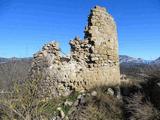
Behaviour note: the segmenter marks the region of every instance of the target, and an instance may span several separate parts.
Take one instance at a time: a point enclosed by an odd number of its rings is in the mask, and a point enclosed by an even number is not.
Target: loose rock
[[[96,91],[92,91],[91,94],[93,97],[97,96],[97,92]]]

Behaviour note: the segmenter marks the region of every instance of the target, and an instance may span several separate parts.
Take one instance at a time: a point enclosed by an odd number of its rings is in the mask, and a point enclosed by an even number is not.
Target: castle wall
[[[120,77],[118,53],[118,45],[116,25],[112,17],[107,13],[105,8],[97,6],[92,9],[90,14],[88,18],[88,24],[85,29],[85,33],[84,40],[80,40],[77,36],[74,40],[70,41],[71,51],[71,55],[67,58],[60,56],[60,50],[57,43],[53,42],[45,45],[41,51],[34,55],[34,58],[32,66],[32,73],[37,73],[37,70],[45,76],[40,83],[41,94],[49,92],[51,96],[60,95],[68,95],[71,91],[76,90],[78,91],[90,89],[98,85],[120,85]],[[35,74],[32,74],[34,78]]]

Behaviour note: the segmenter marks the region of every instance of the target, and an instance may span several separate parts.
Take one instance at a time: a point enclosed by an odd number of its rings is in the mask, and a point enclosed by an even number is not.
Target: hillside
[[[148,64],[154,62],[158,62],[155,60],[147,60],[140,58],[136,58],[125,55],[120,55],[119,58],[120,63],[138,63],[142,64],[140,63],[144,64]]]
[[[0,77],[1,75],[0,82],[1,84],[0,89],[5,88],[13,82],[10,81],[14,81],[8,76],[12,75],[12,79],[17,80],[17,76],[19,76],[19,80],[21,79],[28,74],[28,70],[30,69],[31,65],[32,58],[2,58],[1,56],[0,61]],[[160,60],[159,58],[155,60],[151,61],[144,60],[139,58],[140,59],[135,58],[125,55],[121,55],[119,56],[120,64],[120,69],[122,74],[125,74],[133,76],[137,76],[147,74],[151,71],[160,70]],[[15,71],[16,69],[16,73]]]
[[[11,62],[16,61],[27,61],[25,62],[30,61],[32,60],[32,57],[21,58],[11,57],[13,58],[8,58],[0,57],[0,64],[3,63]]]
[[[0,67],[0,89],[8,89],[12,86],[14,82],[18,81],[22,81],[26,79],[28,74],[28,72],[31,66],[31,60],[33,59],[29,58],[15,58],[17,59],[10,58],[12,59],[8,58],[10,59],[6,58],[2,58],[1,60]]]
[[[154,61],[153,62],[153,63],[160,64],[160,57],[158,58]]]
[[[43,45],[41,49],[34,54],[32,58],[0,58],[0,120],[77,120],[160,120],[160,63],[159,65],[160,58],[150,61],[139,58],[135,58],[128,56],[118,54],[118,36],[116,23],[113,18],[104,7],[96,6],[91,9],[88,18],[88,24],[85,26],[83,39],[76,37],[69,41],[70,49],[69,57],[63,55],[58,42],[52,41]]]

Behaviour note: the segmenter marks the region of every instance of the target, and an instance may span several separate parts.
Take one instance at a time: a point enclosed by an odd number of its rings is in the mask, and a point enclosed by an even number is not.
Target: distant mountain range
[[[153,62],[160,64],[160,57],[158,58]]]
[[[147,60],[140,58],[136,58],[125,55],[120,55],[119,58],[120,63],[131,63],[144,64],[160,64],[160,57],[154,60]]]
[[[31,61],[32,59],[32,57],[20,58],[13,57],[11,58],[6,58],[0,57],[0,63],[5,63],[13,61]]]
[[[132,63],[147,64],[160,64],[160,57],[155,60],[145,60],[141,58],[136,58],[125,55],[120,55],[119,58],[120,63]],[[32,59],[32,57],[22,58],[15,58],[17,57],[10,58],[6,58],[0,57],[0,63],[4,63],[12,61],[31,61]]]
[[[120,63],[131,63],[144,64],[160,64],[160,57],[154,60],[145,60],[141,58],[136,58],[125,55],[120,55],[119,58]]]
[[[145,60],[141,58],[136,58],[125,55],[120,55],[119,58],[120,63],[142,63],[146,64],[154,62],[155,61],[149,60]]]

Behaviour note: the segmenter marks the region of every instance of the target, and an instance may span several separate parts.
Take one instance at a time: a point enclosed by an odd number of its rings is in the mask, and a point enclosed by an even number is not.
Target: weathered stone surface
[[[60,50],[56,42],[52,42],[48,44],[44,45],[41,51],[34,55],[34,58],[32,66],[32,77],[34,78],[37,74],[41,74],[44,76],[40,84],[41,94],[50,93],[46,95],[50,96],[67,95],[74,90],[78,91],[91,89],[97,85],[119,85],[120,83],[119,61],[118,60],[118,49],[117,32],[115,23],[111,15],[107,13],[105,8],[97,6],[92,9],[90,14],[88,18],[88,24],[85,28],[85,35],[82,41],[79,37],[75,37],[75,39],[70,41],[69,43],[71,47],[71,53],[69,57],[62,57],[60,54]]]
[[[61,107],[58,107],[57,109],[59,112],[60,117],[63,119],[65,117],[65,113],[63,111]]]
[[[97,96],[97,92],[96,91],[92,91],[91,94],[93,97]]]
[[[65,106],[72,106],[73,102],[66,100],[64,103]]]
[[[108,88],[107,93],[109,95],[114,96],[114,90],[110,88]]]

